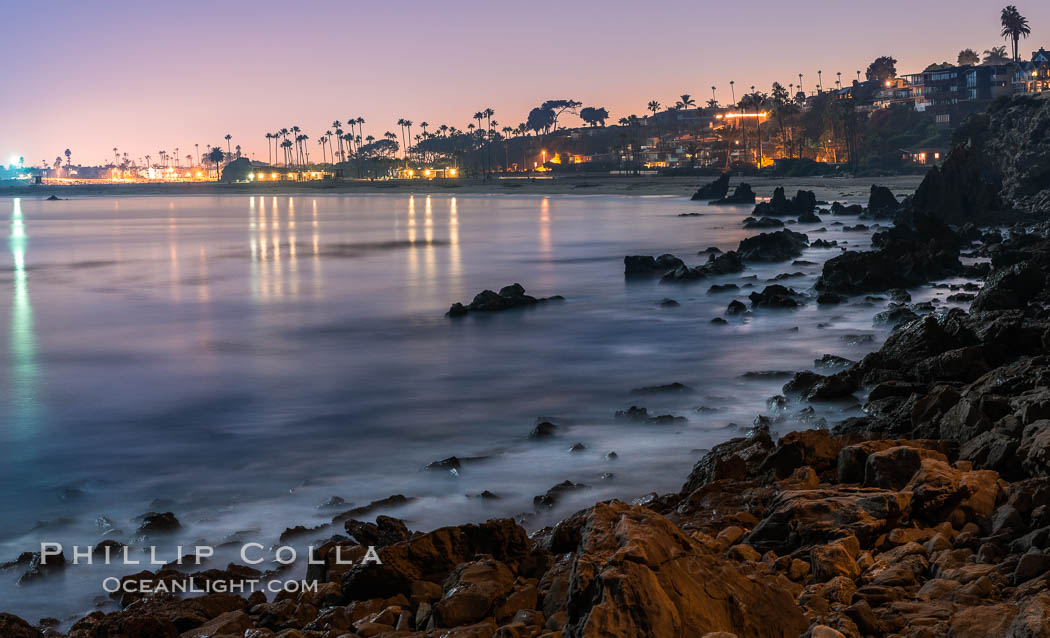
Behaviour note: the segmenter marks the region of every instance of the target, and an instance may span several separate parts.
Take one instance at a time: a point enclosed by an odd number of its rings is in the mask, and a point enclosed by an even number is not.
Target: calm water
[[[749,425],[784,381],[741,380],[744,371],[805,369],[824,352],[858,359],[885,338],[870,318],[883,304],[761,313],[720,327],[709,324],[735,296],[706,293],[711,283],[753,283],[759,289],[777,273],[801,271],[806,276],[785,282],[801,290],[811,288],[821,262],[838,251],[811,249],[802,257],[818,266],[767,265],[685,287],[623,280],[623,255],[675,253],[694,266],[707,245],[729,250],[750,233],[738,223],[750,209],[707,207],[678,198],[397,196],[109,198],[48,202],[31,199],[0,200],[10,238],[0,262],[0,348],[0,563],[49,539],[86,547],[104,538],[96,519],[106,516],[118,530],[105,537],[132,541],[138,515],[150,510],[174,511],[185,527],[175,540],[217,545],[233,533],[270,545],[288,525],[317,525],[339,511],[317,508],[332,495],[360,504],[398,492],[419,499],[394,513],[417,529],[532,511],[532,498],[565,478],[592,486],[527,524],[538,528],[596,499],[678,490],[701,450],[738,433],[729,423]],[[29,616],[67,615],[90,607],[100,595],[101,569],[79,566],[54,579],[47,590],[15,586],[17,571],[0,572],[0,596],[6,610]],[[565,295],[566,303],[455,321],[443,317],[450,303],[516,281],[537,296]],[[634,404],[687,417],[688,424],[659,426],[615,421],[612,413]],[[420,471],[423,464],[452,455],[488,458],[465,466],[459,476]],[[555,417],[564,427],[553,441],[533,442],[526,437],[538,416]],[[674,382],[688,384],[696,394],[631,397],[631,388]],[[866,247],[867,234],[841,232],[827,216],[825,237]],[[873,334],[874,342],[851,345],[845,336]],[[499,501],[466,497],[484,489],[500,495]],[[832,420],[850,411],[850,406],[827,406]],[[678,309],[657,306],[664,296],[680,301]],[[577,441],[587,450],[569,453]]]

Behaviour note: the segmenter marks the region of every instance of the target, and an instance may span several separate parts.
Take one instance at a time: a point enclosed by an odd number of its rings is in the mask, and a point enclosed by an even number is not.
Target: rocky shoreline
[[[917,196],[895,205],[874,187],[866,211],[819,210],[806,194],[759,204],[754,218],[862,213],[865,218],[895,222],[875,235],[871,252],[845,251],[826,262],[816,287],[819,304],[835,304],[857,295],[886,295],[896,301],[883,319],[897,327],[882,347],[857,362],[827,361],[831,373],[795,372],[747,434],[718,445],[696,463],[679,492],[596,504],[530,535],[512,518],[417,533],[389,515],[364,523],[367,508],[339,520],[346,532],[320,545],[306,578],[321,583],[316,591],[265,596],[212,593],[194,598],[125,595],[119,612],[90,614],[61,634],[49,620],[37,625],[0,613],[0,636],[14,638],[188,638],[519,637],[664,636],[858,638],[865,636],[1050,637],[1050,223],[1044,220],[1045,193],[1032,191],[1040,175],[999,162],[1001,118],[1020,118],[1022,131],[1050,117],[1050,108],[1019,101],[962,130],[956,152],[920,186]],[[691,268],[673,256],[626,258],[625,274],[684,284],[740,268],[743,260],[790,260],[809,237],[785,229],[747,239],[736,252],[708,254],[708,264]],[[904,289],[950,277],[983,278],[980,289],[951,291],[972,298],[969,312],[911,303]],[[775,437],[778,423],[811,410],[813,402],[863,400],[865,417]],[[809,302],[807,296],[775,283],[751,295],[752,310]],[[974,201],[965,211],[932,207],[930,193],[955,189],[997,194]],[[201,581],[234,583],[263,575],[248,568],[232,565],[192,574]],[[125,577],[142,583],[189,579],[184,571],[167,569]],[[1013,142],[1047,158],[1041,138]],[[359,563],[370,545],[377,549],[382,565]],[[542,496],[552,499],[580,484],[562,483]]]

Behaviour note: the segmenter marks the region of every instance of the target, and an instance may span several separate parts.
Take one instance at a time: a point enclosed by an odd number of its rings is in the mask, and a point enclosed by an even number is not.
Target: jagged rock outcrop
[[[786,198],[784,187],[776,187],[769,202],[762,202],[757,204],[752,214],[754,218],[769,217],[782,217],[789,216],[796,217],[811,214],[816,210],[816,195],[811,191],[799,190],[790,200]]]
[[[692,201],[705,201],[718,200],[724,198],[729,191],[730,177],[728,173],[723,173],[714,181],[702,186],[695,192],[691,198]]]
[[[525,289],[518,283],[503,287],[498,293],[489,290],[485,290],[475,296],[472,302],[465,306],[461,303],[453,303],[446,315],[453,318],[461,317],[473,312],[496,312],[554,301],[564,301],[563,297],[559,295],[543,298],[537,298],[525,294]]]

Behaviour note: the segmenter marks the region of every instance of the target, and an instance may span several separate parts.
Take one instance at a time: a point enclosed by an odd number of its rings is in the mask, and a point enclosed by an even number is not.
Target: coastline
[[[105,196],[109,197],[230,195],[235,196],[395,194],[442,195],[610,195],[633,196],[688,196],[702,183],[709,181],[708,177],[669,177],[647,176],[635,177],[602,176],[598,177],[567,177],[533,180],[451,180],[447,181],[395,180],[377,182],[359,181],[284,183],[171,183],[14,186],[0,186],[0,197],[30,197],[43,199],[53,195],[62,198]],[[886,186],[895,192],[912,192],[922,179],[922,175],[905,175],[878,179],[833,177],[783,178],[732,176],[732,184],[747,182],[761,192],[772,191],[775,187],[788,184],[792,187],[816,192],[819,199],[833,200],[846,194],[867,197],[866,189],[873,181]]]
[[[389,515],[363,521],[354,517],[396,511],[391,500],[335,516],[347,532],[321,544],[306,578],[321,583],[318,591],[280,594],[271,601],[260,595],[209,594],[195,599],[124,596],[122,612],[91,614],[72,625],[70,638],[171,636],[402,637],[732,636],[860,637],[874,635],[1045,636],[1050,604],[1050,476],[1050,402],[1045,389],[1050,373],[1050,287],[1050,226],[1034,218],[1004,234],[999,217],[944,220],[925,212],[930,186],[924,182],[913,200],[876,209],[876,189],[866,210],[817,212],[896,220],[866,252],[847,251],[823,264],[817,303],[831,307],[867,295],[896,302],[884,318],[898,327],[878,351],[830,373],[796,372],[747,434],[720,444],[699,459],[679,492],[595,504],[529,536],[511,518],[417,533]],[[773,438],[770,426],[787,413],[804,414],[816,401],[863,401],[866,416]],[[905,289],[957,277],[984,280],[984,286],[957,285],[944,292],[972,304],[968,311],[937,312],[933,303],[913,304]],[[743,239],[738,250],[783,255],[798,250],[795,234],[785,228]],[[659,274],[674,281],[702,279],[713,269],[734,268],[734,258],[717,258],[695,269],[663,263]],[[802,295],[774,283],[750,295],[752,307],[793,307]],[[191,575],[212,582],[236,582],[264,574],[232,565]],[[13,636],[40,638],[46,629],[0,614],[0,629]],[[184,582],[190,575],[175,569],[129,575],[128,582]],[[343,565],[337,560],[340,550],[360,559],[368,546],[377,548],[383,565]],[[782,217],[799,202],[774,199],[762,212]],[[559,483],[546,495],[552,499],[576,486]]]

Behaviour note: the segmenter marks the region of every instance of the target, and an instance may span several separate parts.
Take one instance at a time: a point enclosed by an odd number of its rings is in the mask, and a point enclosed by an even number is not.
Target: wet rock
[[[895,305],[884,311],[878,313],[874,316],[873,323],[894,326],[899,325],[913,321],[920,316],[906,306],[900,305]]]
[[[743,226],[745,229],[766,228],[779,228],[784,226],[783,222],[777,219],[769,217],[763,217],[759,219],[752,217],[748,217],[743,222]]]
[[[804,234],[785,229],[776,232],[759,234],[742,240],[736,252],[743,261],[771,262],[776,261],[785,261],[800,256],[808,245],[808,237]]]
[[[749,184],[745,183],[741,183],[736,187],[731,195],[710,201],[709,204],[716,205],[749,204],[754,204],[756,200],[756,196]]]
[[[777,308],[790,309],[797,308],[800,304],[798,299],[802,296],[793,289],[777,284],[765,287],[761,293],[753,292],[749,296],[753,309],[768,308]]]
[[[717,445],[694,465],[687,480],[682,489],[682,493],[688,493],[715,481],[725,479],[745,480],[757,474],[766,457],[775,447],[767,429],[759,429],[752,436],[736,438]]]
[[[846,358],[830,354],[824,354],[818,359],[814,359],[814,365],[819,368],[829,368],[838,369],[847,368],[853,365],[855,362]]]
[[[647,386],[633,389],[629,392],[633,395],[673,394],[694,393],[693,389],[685,385],[678,382],[655,386]]]
[[[838,246],[838,242],[835,240],[830,240],[818,239],[810,243],[810,247],[815,248],[832,248]]]
[[[833,293],[823,292],[817,298],[817,303],[820,305],[835,305],[843,303],[847,300],[844,296]]]
[[[65,570],[67,563],[63,551],[56,555],[43,556],[41,552],[33,552],[25,570],[18,580],[19,585],[29,584],[59,573]]]
[[[589,488],[589,486],[581,483],[575,483],[567,480],[550,488],[545,494],[536,496],[533,500],[534,506],[538,508],[552,508],[558,503],[562,496],[568,493]]]
[[[156,513],[158,512],[148,512],[142,516],[142,521],[137,531],[138,534],[159,534],[170,533],[180,528],[180,523],[172,512]]]
[[[333,523],[338,523],[349,519],[367,515],[381,509],[395,508],[415,501],[415,497],[407,497],[400,494],[396,494],[385,498],[373,501],[366,505],[357,507],[343,512],[333,517]]]
[[[900,205],[890,189],[882,186],[872,185],[867,206],[868,212],[872,217],[881,217],[890,216],[896,212]]]
[[[625,271],[625,276],[658,276],[674,270],[680,267],[684,266],[684,262],[671,254],[664,254],[657,257],[637,255],[624,257]]]
[[[583,443],[578,442],[574,444],[569,448],[569,452],[579,452],[583,451],[587,449]]]
[[[738,300],[734,300],[729,303],[726,312],[727,315],[738,315],[747,312],[747,306],[743,303]]]
[[[665,274],[661,279],[661,283],[677,283],[701,280],[711,276],[741,272],[745,267],[735,250],[730,252],[718,255],[712,254],[708,262],[704,265],[691,268],[683,265]]]
[[[477,555],[484,554],[505,564],[515,564],[526,559],[530,552],[528,539],[523,529],[510,519],[496,519],[477,525],[473,524],[441,528],[380,549],[379,554],[382,564],[356,564],[341,576],[342,593],[348,601],[359,601],[402,594],[408,596],[412,595],[412,584],[418,581],[444,582],[456,566],[474,560]]]
[[[659,303],[660,307],[667,308],[679,307],[681,305],[677,301],[671,298],[663,298]]]
[[[735,291],[739,289],[738,285],[734,283],[727,284],[717,284],[710,286],[707,292],[710,294],[725,292]]]
[[[364,522],[353,519],[347,520],[344,524],[347,534],[359,544],[365,546],[383,547],[407,540],[411,535],[403,521],[387,516],[381,515],[376,518],[376,523]]]
[[[626,410],[620,410],[615,412],[614,417],[619,420],[625,420],[639,422],[645,422],[649,417],[648,411],[646,408],[637,406],[631,406]]]
[[[773,217],[779,217],[811,215],[816,208],[816,198],[814,192],[799,190],[789,201],[786,197],[784,187],[776,187],[769,202],[762,202],[757,204],[752,215],[756,217],[764,216]]]
[[[489,290],[485,290],[478,294],[468,306],[458,303],[452,305],[446,316],[451,317],[459,317],[464,316],[471,312],[496,312],[554,301],[561,301],[565,298],[557,295],[545,298],[536,298],[525,294],[525,289],[518,283],[503,287],[498,293]]]
[[[728,173],[723,173],[714,181],[702,186],[695,192],[691,198],[692,201],[702,201],[719,200],[725,197],[728,192],[730,181],[730,177]]]
[[[558,426],[548,421],[541,421],[533,428],[529,435],[529,439],[542,439],[554,437],[558,429]]]
[[[971,310],[976,311],[1005,310],[1023,308],[1039,293],[1044,289],[1045,279],[1043,272],[1033,264],[1025,262],[994,270],[972,303]]]
[[[728,321],[723,318],[719,317],[715,317],[710,320],[710,323],[713,324],[720,325],[724,325],[728,324]]]

